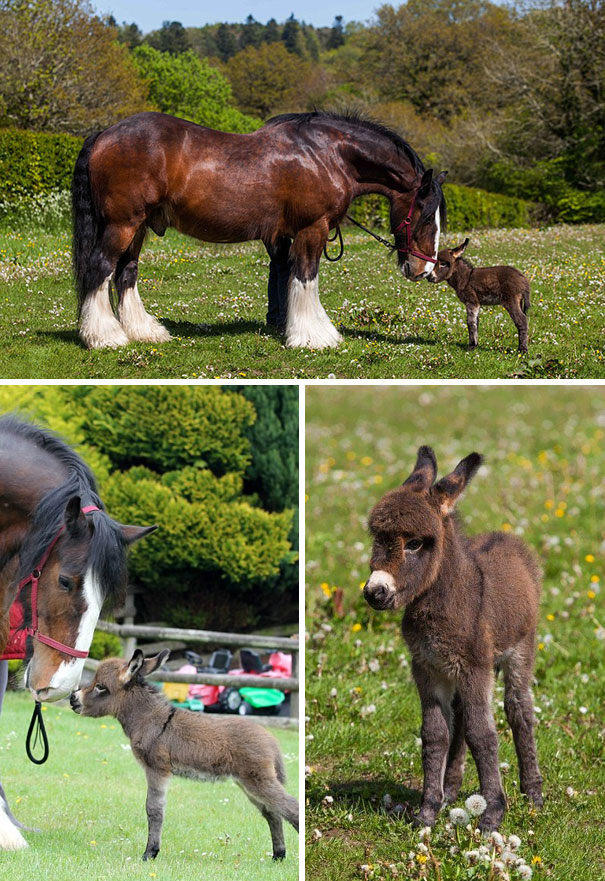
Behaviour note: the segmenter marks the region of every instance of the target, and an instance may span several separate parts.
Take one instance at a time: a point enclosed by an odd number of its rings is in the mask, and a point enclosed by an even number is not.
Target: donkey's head
[[[457,262],[462,256],[469,242],[469,238],[466,238],[463,243],[456,247],[451,249],[442,249],[438,254],[438,260],[428,277],[429,281],[437,283],[449,279],[455,270]]]
[[[430,260],[436,260],[439,247],[440,232],[446,221],[446,206],[441,185],[446,177],[447,172],[443,172],[433,179],[433,173],[430,168],[423,175],[413,193],[407,192],[393,199],[391,209],[391,226],[398,254],[400,270],[406,278],[417,281],[428,276],[435,264]]]
[[[152,531],[157,527],[125,526],[114,521],[103,511],[92,506],[83,510],[80,496],[72,496],[67,503],[62,520],[57,526],[56,518],[38,524],[39,528],[32,530],[32,538],[21,554],[21,576],[37,575],[37,597],[31,589],[28,618],[40,633],[32,641],[33,652],[26,669],[25,682],[37,700],[52,701],[68,696],[79,684],[84,662],[82,654],[88,651],[104,600],[109,596],[121,600],[126,584],[126,547]],[[61,647],[77,650],[76,657]]]
[[[126,662],[119,658],[110,658],[101,662],[90,685],[73,693],[70,698],[72,709],[77,713],[85,716],[98,717],[109,715],[117,717],[130,699],[134,685],[144,685],[144,678],[157,670],[169,658],[170,650],[164,650],[155,656],[145,659],[142,650],[136,649],[130,661]]]
[[[437,578],[442,565],[447,522],[462,492],[481,464],[482,458],[478,453],[472,453],[460,462],[452,473],[435,483],[437,465],[434,453],[430,447],[422,446],[419,450],[414,470],[401,487],[387,493],[370,513],[369,528],[373,538],[373,549],[370,563],[371,575],[364,588],[364,596],[370,606],[378,610],[401,608],[428,590]]]

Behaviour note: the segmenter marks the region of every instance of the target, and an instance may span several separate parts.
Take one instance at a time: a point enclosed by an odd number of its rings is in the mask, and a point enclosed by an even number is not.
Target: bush
[[[55,134],[39,133],[14,129],[0,129],[0,202],[13,202],[21,197],[29,197],[69,190],[74,165],[82,144],[82,139],[66,134]]]
[[[122,641],[115,635],[99,630],[95,630],[89,652],[90,657],[95,660],[102,660],[108,657],[122,656]]]
[[[466,230],[476,228],[515,228],[531,226],[536,206],[531,203],[519,198],[492,193],[479,189],[446,183],[444,190],[447,205],[448,227],[450,231]],[[376,195],[368,195],[354,201],[350,213],[353,218],[366,226],[379,228],[386,231],[390,230],[389,216],[390,208],[387,198]]]
[[[71,220],[71,196],[69,191],[55,190],[48,193],[39,193],[30,197],[18,196],[10,199],[0,200],[0,225],[14,228],[25,229],[32,227],[54,233],[64,230]]]

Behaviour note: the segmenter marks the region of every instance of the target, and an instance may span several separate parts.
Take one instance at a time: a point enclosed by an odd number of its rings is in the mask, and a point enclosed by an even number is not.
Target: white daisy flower
[[[487,804],[484,798],[479,794],[473,794],[465,800],[465,807],[471,816],[480,816],[485,811]]]

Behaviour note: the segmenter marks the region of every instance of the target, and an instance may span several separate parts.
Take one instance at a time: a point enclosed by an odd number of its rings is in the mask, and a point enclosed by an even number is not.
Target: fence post
[[[292,718],[299,719],[299,690],[291,692],[290,703],[290,709]],[[292,651],[292,662],[291,677],[299,681],[299,651]]]

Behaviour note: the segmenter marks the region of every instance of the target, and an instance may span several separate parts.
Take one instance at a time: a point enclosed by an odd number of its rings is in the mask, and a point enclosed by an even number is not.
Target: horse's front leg
[[[290,261],[291,269],[288,292],[288,311],[286,329],[286,342],[289,347],[306,347],[320,349],[337,346],[342,339],[320,302],[318,290],[318,274],[320,257],[329,232],[327,220],[323,220],[297,233],[290,249]]]
[[[25,828],[16,819],[13,815],[9,807],[2,785],[0,784],[0,850],[19,850],[27,847],[27,843],[19,831],[19,828]],[[0,716],[2,711],[2,704],[7,685],[8,671],[8,661],[0,661]]]

